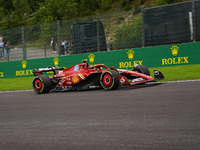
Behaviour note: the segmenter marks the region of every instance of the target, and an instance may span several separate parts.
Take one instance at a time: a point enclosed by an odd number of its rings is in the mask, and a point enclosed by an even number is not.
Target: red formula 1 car
[[[81,63],[66,69],[58,67],[37,68],[35,72],[32,73],[36,76],[33,80],[33,88],[36,93],[40,94],[42,93],[46,93],[50,91],[54,91],[77,90],[81,90],[95,88],[102,88],[106,90],[111,90],[116,89],[121,85],[127,85],[132,86],[130,85],[140,84],[148,82],[157,81],[165,78],[164,77],[163,74],[159,71],[158,70],[154,70],[154,77],[151,77],[149,71],[147,67],[143,65],[135,65],[132,70],[116,69],[115,68],[115,67],[108,68],[106,65],[102,64],[91,66],[88,65],[87,60],[83,60],[83,62]],[[49,72],[53,70],[54,74],[51,78],[49,76],[45,75],[43,75],[43,72]]]

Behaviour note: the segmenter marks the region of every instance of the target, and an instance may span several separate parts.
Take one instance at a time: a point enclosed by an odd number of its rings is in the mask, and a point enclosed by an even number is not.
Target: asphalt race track
[[[80,91],[54,92],[46,94],[38,95],[32,91],[4,92],[0,92],[0,150],[200,150],[200,82],[198,81],[194,82],[172,83],[146,85],[142,85],[133,87],[121,87],[117,90],[113,91],[96,90]]]

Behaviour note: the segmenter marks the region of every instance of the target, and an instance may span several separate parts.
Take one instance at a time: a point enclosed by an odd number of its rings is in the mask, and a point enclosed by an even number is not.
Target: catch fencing
[[[6,51],[4,48],[4,53],[0,57],[0,62],[5,61],[10,61],[32,59],[38,58],[53,57],[76,54],[96,52],[138,48],[142,47],[190,42],[200,41],[200,0],[193,0],[193,1],[148,8],[136,8],[133,10],[109,14],[98,15],[68,20],[61,20],[49,23],[29,26],[22,26],[22,27],[4,30],[0,30],[0,35],[2,35],[5,44],[8,40],[11,46],[11,50],[6,58]],[[52,46],[50,46],[50,41],[52,37],[56,40],[56,53],[52,53]],[[65,45],[62,45],[62,41],[66,40]]]
[[[142,22],[141,13],[134,11],[126,11],[122,12],[111,14],[98,15],[68,20],[61,20],[49,23],[42,24],[29,26],[23,26],[19,28],[10,29],[6,30],[0,30],[0,35],[2,35],[5,44],[9,40],[11,47],[9,58],[5,58],[1,57],[0,61],[8,61],[39,58],[60,56],[63,55],[79,54],[81,53],[96,52],[123,49],[141,47],[142,45]],[[50,41],[52,37],[56,40],[56,47],[57,53],[52,53],[52,48],[50,45]],[[66,40],[66,46],[62,46],[62,41]],[[134,37],[129,36],[131,29],[133,32],[132,34]],[[135,20],[139,23],[135,25]]]
[[[145,8],[143,11],[143,46],[148,46],[163,45],[175,43],[184,43],[191,42],[200,41],[200,1],[194,0],[192,1],[179,3],[162,6],[155,7],[151,8]]]

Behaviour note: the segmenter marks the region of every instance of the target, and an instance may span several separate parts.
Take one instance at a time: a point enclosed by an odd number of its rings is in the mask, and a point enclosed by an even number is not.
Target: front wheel
[[[113,90],[118,88],[119,86],[119,73],[115,70],[108,70],[106,71],[105,71],[101,74],[100,81],[102,87],[106,90]]]
[[[47,93],[52,89],[52,82],[50,78],[46,75],[38,75],[40,76],[36,76],[33,80],[33,87],[34,91],[38,94]]]
[[[146,66],[142,65],[137,65],[133,67],[132,71],[136,71],[140,73],[146,74],[146,75],[150,76],[150,72],[148,68]]]

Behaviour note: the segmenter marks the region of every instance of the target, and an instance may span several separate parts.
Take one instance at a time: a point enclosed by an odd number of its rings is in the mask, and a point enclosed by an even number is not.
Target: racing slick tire
[[[40,76],[36,76],[33,80],[33,87],[34,91],[38,94],[47,93],[52,89],[52,82],[50,78],[46,75],[38,75]]]
[[[136,71],[140,73],[146,74],[146,75],[150,76],[150,72],[148,68],[146,66],[142,65],[138,65],[135,67],[133,67],[132,71]]]
[[[105,71],[101,74],[100,81],[102,87],[106,90],[113,90],[118,88],[119,86],[119,75],[118,71],[114,70],[107,70]]]

